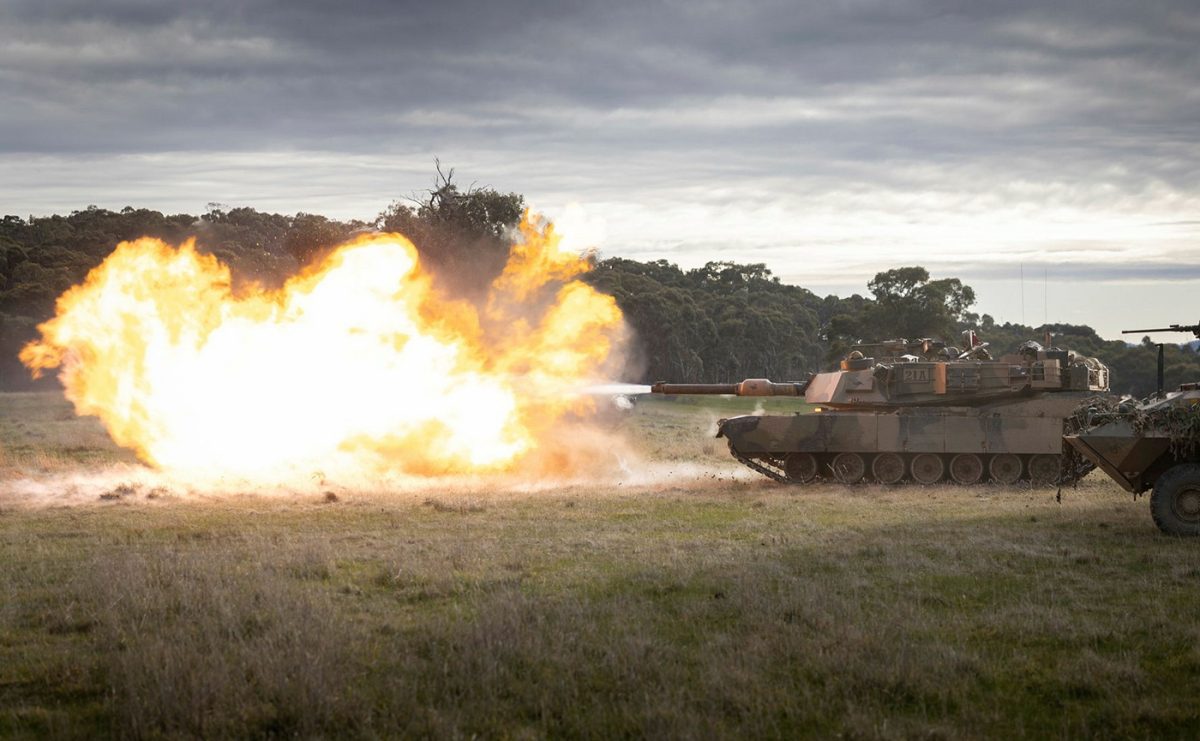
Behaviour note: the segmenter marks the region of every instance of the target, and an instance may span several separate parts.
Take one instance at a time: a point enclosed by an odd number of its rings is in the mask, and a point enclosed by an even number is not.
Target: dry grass
[[[1200,564],[1198,544],[1158,536],[1145,508],[1097,477],[1064,494],[1015,488],[784,488],[766,481],[728,477],[721,447],[705,451],[701,427],[711,410],[650,404],[622,423],[660,465],[712,465],[713,477],[637,486],[582,486],[497,496],[483,487],[405,496],[378,493],[201,499],[126,497],[71,506],[0,506],[0,734],[20,736],[562,736],[1137,737],[1190,736],[1200,722],[1194,700],[1200,677],[1200,624],[1195,613]]]
[[[77,418],[70,403],[59,393],[30,392],[26,393],[0,393],[0,477],[7,478],[22,475],[36,475],[71,470],[77,467],[136,461],[134,456],[114,445],[98,420]]]

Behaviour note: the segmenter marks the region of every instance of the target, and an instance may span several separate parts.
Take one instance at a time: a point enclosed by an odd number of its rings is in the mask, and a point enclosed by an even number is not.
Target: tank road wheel
[[[871,469],[873,477],[881,484],[890,485],[898,483],[903,479],[906,469],[904,460],[899,454],[887,452],[877,455],[872,463]]]
[[[1001,453],[993,456],[988,465],[988,471],[991,481],[998,484],[1009,485],[1013,484],[1020,480],[1023,470],[1022,462],[1016,455],[1009,453]]]
[[[808,483],[815,479],[818,473],[818,463],[816,457],[810,453],[802,452],[794,452],[787,455],[785,461],[785,473],[790,483]]]
[[[1151,513],[1155,523],[1163,533],[1179,536],[1200,536],[1200,464],[1183,464],[1174,466],[1162,474],[1155,483],[1150,500]]]
[[[831,466],[834,476],[838,481],[844,484],[855,484],[862,480],[866,472],[866,466],[862,456],[856,453],[839,453],[832,461]]]
[[[970,485],[978,483],[982,478],[984,469],[983,464],[978,455],[972,454],[958,454],[952,458],[949,467],[950,476],[957,483],[963,485]]]
[[[943,477],[945,466],[940,456],[930,453],[922,453],[917,455],[911,461],[911,471],[912,477],[916,482],[926,485],[937,483]]]
[[[1048,486],[1057,482],[1060,476],[1061,464],[1060,455],[1039,454],[1031,457],[1028,466],[1030,479],[1034,486]]]

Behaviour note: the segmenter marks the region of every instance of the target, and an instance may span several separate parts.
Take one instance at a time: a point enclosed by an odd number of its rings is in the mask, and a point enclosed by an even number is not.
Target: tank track
[[[736,460],[755,471],[779,483],[790,484],[800,483],[789,479],[784,471],[782,459],[769,456],[760,461],[741,454],[731,447],[729,448]]]
[[[822,467],[827,470],[809,482],[790,478],[786,471],[786,454],[758,454],[751,456],[738,451],[730,444],[730,451],[734,458],[747,467],[777,482],[790,485],[802,485],[819,481],[840,483],[828,470],[828,464]],[[1041,481],[1036,485],[1048,487],[1073,485],[1095,468],[1094,464],[1077,456],[1059,455],[1060,469],[1058,479]],[[986,484],[1005,485],[992,480],[986,471],[978,481],[970,484],[959,484],[946,471],[937,483],[971,486]],[[1006,485],[1027,484],[1033,483],[1028,470],[1028,456],[1022,456],[1022,472],[1020,478]],[[849,485],[865,485],[878,483],[869,471],[857,482]],[[888,485],[899,486],[922,485],[907,474],[901,481]]]

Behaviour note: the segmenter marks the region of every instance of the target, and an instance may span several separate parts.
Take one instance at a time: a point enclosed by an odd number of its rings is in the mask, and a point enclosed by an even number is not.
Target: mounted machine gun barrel
[[[1127,330],[1123,330],[1121,334],[1133,334],[1163,332],[1191,332],[1196,338],[1200,340],[1200,324],[1186,325],[1172,324],[1165,328],[1158,328]],[[1164,343],[1157,343],[1158,348],[1157,359],[1157,385],[1156,398],[1164,398],[1164,369],[1165,365],[1164,352]]]
[[[1176,324],[1172,324],[1167,327],[1163,328],[1135,329],[1136,330],[1123,330],[1121,334],[1155,333],[1156,332],[1191,332],[1200,340],[1200,324],[1186,325]]]

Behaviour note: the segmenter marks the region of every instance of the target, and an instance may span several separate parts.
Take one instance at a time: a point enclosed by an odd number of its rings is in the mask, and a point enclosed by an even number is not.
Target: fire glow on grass
[[[503,273],[493,282],[484,308],[439,295],[410,242],[398,234],[366,235],[346,244],[274,292],[252,286],[235,292],[228,267],[188,243],[176,248],[149,237],[122,244],[80,284],[59,298],[57,316],[39,327],[43,338],[24,347],[20,359],[37,374],[56,367],[78,414],[99,416],[117,444],[133,449],[147,464],[186,477],[231,476],[267,484],[303,475],[389,471],[420,475],[507,470],[532,453],[566,412],[581,411],[593,402],[572,391],[608,370],[623,335],[621,314],[612,298],[575,279],[588,265],[579,254],[565,249],[553,226],[527,213]]]

